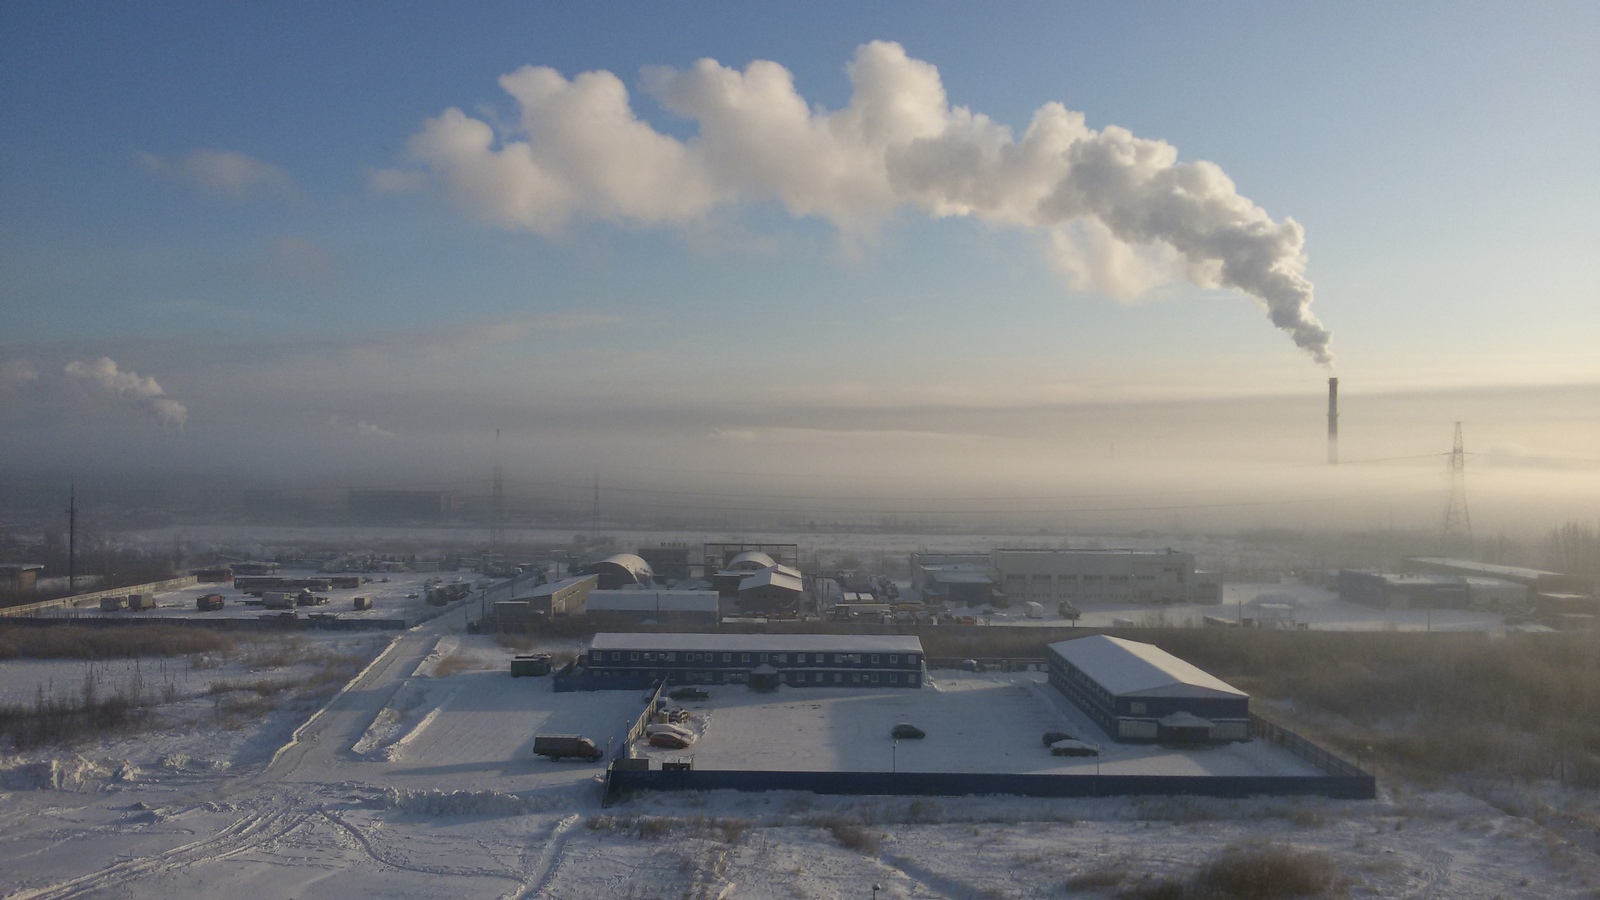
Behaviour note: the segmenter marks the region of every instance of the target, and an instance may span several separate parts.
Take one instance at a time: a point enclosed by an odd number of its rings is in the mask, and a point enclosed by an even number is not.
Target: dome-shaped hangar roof
[[[740,553],[731,559],[726,568],[730,570],[755,571],[772,567],[777,564],[772,557],[765,553],[758,551],[753,550]]]
[[[586,573],[599,576],[599,589],[613,589],[629,584],[649,584],[653,579],[653,572],[650,566],[643,558],[631,553],[620,553],[586,566]]]

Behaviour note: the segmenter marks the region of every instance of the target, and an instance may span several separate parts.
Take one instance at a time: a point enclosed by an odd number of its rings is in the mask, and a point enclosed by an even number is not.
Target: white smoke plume
[[[76,361],[69,362],[65,367],[66,374],[93,386],[110,396],[131,398],[142,405],[159,419],[164,426],[175,426],[182,430],[187,418],[187,410],[184,404],[169,396],[153,377],[141,376],[130,370],[121,370],[116,362],[108,357],[101,357],[92,364]]]
[[[723,203],[777,201],[795,216],[821,216],[849,233],[870,229],[904,206],[935,216],[966,216],[997,225],[1041,230],[1048,236],[1056,268],[1075,284],[1126,299],[1174,278],[1240,290],[1263,304],[1272,322],[1321,363],[1331,365],[1330,334],[1310,311],[1314,289],[1304,276],[1304,230],[1290,218],[1278,221],[1243,196],[1220,168],[1208,162],[1179,163],[1175,147],[1114,127],[1088,129],[1084,115],[1053,102],[1038,109],[1020,139],[987,116],[950,104],[935,66],[909,57],[898,44],[878,41],[861,46],[847,70],[854,89],[848,106],[831,112],[812,106],[796,91],[790,71],[771,61],[754,61],[740,71],[704,58],[686,70],[650,68],[643,72],[644,89],[671,111],[697,123],[698,133],[684,141],[658,131],[635,114],[623,82],[609,71],[586,72],[570,80],[550,68],[528,66],[499,79],[520,107],[516,123],[498,135],[492,125],[453,108],[430,120],[407,144],[413,168],[374,172],[374,187],[391,190],[429,174],[467,211],[502,226],[550,234],[579,218],[648,224],[692,223]]]

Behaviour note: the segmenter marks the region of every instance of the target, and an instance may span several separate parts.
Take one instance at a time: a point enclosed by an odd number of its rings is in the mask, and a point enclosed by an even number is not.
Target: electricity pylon
[[[1442,528],[1442,540],[1443,548],[1447,554],[1461,553],[1470,557],[1474,546],[1470,516],[1466,498],[1465,481],[1465,454],[1461,422],[1455,422],[1453,449],[1448,458],[1449,497]]]

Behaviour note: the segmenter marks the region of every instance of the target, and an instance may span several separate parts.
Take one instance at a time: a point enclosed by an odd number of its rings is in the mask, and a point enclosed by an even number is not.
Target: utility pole
[[[1458,420],[1455,425],[1453,448],[1448,458],[1449,498],[1442,528],[1442,543],[1447,554],[1453,554],[1459,546],[1467,557],[1472,554],[1474,544],[1465,488],[1465,456],[1462,426]]]
[[[500,429],[495,429],[495,436],[490,535],[491,553],[498,559],[504,537],[504,502],[503,471],[500,453]]]
[[[600,484],[597,472],[594,477],[593,486],[593,496],[592,519],[591,536],[597,538],[599,526],[600,508]]]
[[[69,485],[69,507],[67,511],[69,518],[69,555],[68,562],[69,594],[76,594],[75,538],[76,528],[75,482]]]

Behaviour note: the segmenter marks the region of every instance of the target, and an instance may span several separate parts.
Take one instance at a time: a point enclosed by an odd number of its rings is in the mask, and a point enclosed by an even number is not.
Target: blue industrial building
[[[1118,741],[1218,742],[1249,739],[1248,694],[1153,645],[1102,635],[1049,644],[1049,682],[1103,728],[1107,735]]]

